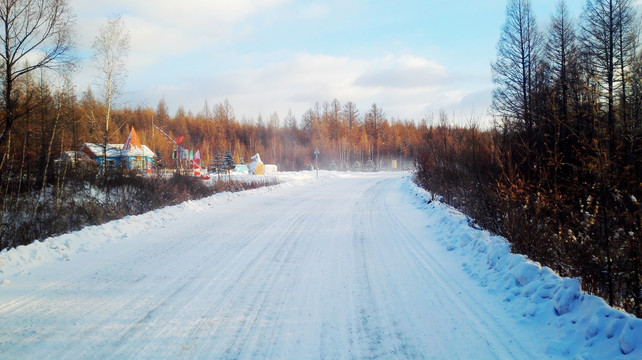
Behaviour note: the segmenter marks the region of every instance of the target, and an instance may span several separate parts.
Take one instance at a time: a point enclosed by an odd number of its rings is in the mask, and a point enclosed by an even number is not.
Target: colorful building
[[[108,169],[117,169],[138,170],[151,172],[154,164],[155,153],[145,145],[142,145],[133,126],[124,144],[107,144],[106,154],[107,166]],[[97,162],[100,167],[104,166],[103,162],[105,153],[103,144],[86,143],[81,146],[81,151],[88,155],[91,159]]]

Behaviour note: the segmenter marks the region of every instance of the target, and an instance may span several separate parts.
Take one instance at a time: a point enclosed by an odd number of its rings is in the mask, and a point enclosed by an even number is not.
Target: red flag
[[[179,136],[178,138],[177,136],[176,142],[179,146],[180,145],[183,139],[183,136]]]

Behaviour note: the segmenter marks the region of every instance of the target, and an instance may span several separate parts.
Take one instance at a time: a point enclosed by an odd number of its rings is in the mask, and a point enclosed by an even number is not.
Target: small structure
[[[232,170],[236,173],[241,174],[249,174],[249,169],[247,165],[243,164],[236,164],[234,170]]]
[[[264,164],[261,160],[258,153],[251,157],[251,162],[249,165],[249,174],[256,175],[276,175],[277,171],[277,165],[269,164]]]
[[[107,168],[112,169],[123,168],[129,170],[144,170],[150,173],[154,163],[155,153],[145,145],[142,145],[133,126],[124,144],[107,144],[106,152]],[[81,146],[81,151],[98,163],[100,167],[104,167],[103,160],[104,162],[105,149],[103,144],[86,143]]]
[[[277,165],[269,164],[264,164],[264,174],[267,175],[276,175],[276,174],[278,170]]]
[[[260,158],[260,156],[258,153],[256,154],[249,159],[251,159],[251,163],[249,165],[249,174],[256,175],[265,175],[265,172],[264,165]]]

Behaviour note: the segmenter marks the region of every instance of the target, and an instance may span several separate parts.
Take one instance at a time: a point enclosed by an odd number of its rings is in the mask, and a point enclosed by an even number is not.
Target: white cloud
[[[118,14],[122,15],[131,37],[130,49],[127,68],[128,75],[127,83],[135,88],[142,85],[131,83],[137,81],[137,74],[153,68],[164,68],[169,73],[190,73],[183,69],[191,67],[190,61],[194,60],[193,52],[215,47],[217,43],[232,42],[239,37],[246,35],[251,26],[245,21],[255,14],[283,5],[288,0],[215,0],[211,1],[191,0],[162,0],[151,2],[144,0],[71,0],[72,9],[77,15],[76,37],[81,65],[76,77],[80,89],[83,90],[95,81],[96,72],[90,60],[92,52],[91,48],[100,26],[106,22],[108,16]],[[163,84],[167,75],[158,73],[156,81]]]
[[[458,77],[449,73],[445,67],[428,59],[408,56],[387,56],[371,59],[354,58],[302,53],[285,60],[254,68],[244,68],[188,82],[178,87],[157,87],[148,93],[148,98],[159,99],[163,96],[174,111],[180,104],[194,111],[200,111],[206,99],[211,106],[227,98],[234,108],[237,115],[255,118],[260,112],[264,117],[276,111],[282,118],[290,108],[297,117],[318,102],[330,101],[336,98],[343,103],[351,101],[358,105],[363,115],[372,103],[377,103],[391,117],[420,119],[427,115],[437,113],[440,109],[466,111],[466,107],[479,111],[487,106],[478,86],[474,83],[468,84],[460,81],[456,86],[451,82],[437,80],[449,77]],[[406,74],[413,73],[420,80],[412,81],[407,78],[384,78],[379,74]],[[362,79],[377,79],[377,84],[364,84]],[[429,75],[421,75],[422,70]],[[389,85],[383,80],[391,80]]]
[[[200,26],[207,23],[214,24],[218,22],[232,23],[237,22],[259,12],[285,4],[289,0],[210,0],[206,1],[198,0],[157,0],[153,2],[146,0],[94,0],[90,2],[82,0],[72,0],[74,9],[82,13],[88,13],[107,14],[116,12],[121,14],[157,20],[165,24],[172,24],[184,27]]]
[[[89,2],[82,0],[72,0],[73,10],[79,14],[78,31],[78,42],[81,49],[89,50],[100,24],[105,23],[108,15],[121,14],[131,34],[131,54],[133,66],[142,66],[159,61],[164,56],[188,52],[198,48],[234,39],[248,29],[248,25],[242,22],[257,13],[283,5],[288,0],[215,0],[211,1],[191,0],[162,0],[151,2],[144,0],[96,0]]]
[[[130,33],[130,46],[129,67],[130,71],[136,71],[159,61],[164,57],[175,56],[189,51],[196,46],[195,41],[184,37],[180,30],[172,27],[164,27],[151,23],[139,18],[130,18],[128,17],[124,19]],[[162,39],[162,41],[150,41],[150,39]]]
[[[424,58],[413,56],[400,56],[398,57],[390,55],[372,64],[371,63],[372,70],[363,74],[356,80],[356,84],[363,87],[371,87],[398,88],[402,89],[406,88],[431,87],[437,86],[448,80],[453,80],[453,76],[449,73],[445,67],[433,61]]]
[[[312,54],[310,48],[288,39],[287,34],[275,32],[286,39],[261,37],[259,32],[281,23],[292,13],[301,18],[315,20],[327,18],[347,4],[332,0],[332,4],[296,3],[289,0],[218,0],[205,2],[198,0],[162,0],[151,3],[141,0],[96,0],[90,3],[83,0],[72,0],[79,15],[79,46],[89,55],[94,36],[108,14],[122,13],[131,35],[126,98],[121,102],[134,106],[140,103],[153,107],[163,96],[173,112],[180,105],[197,112],[201,110],[205,99],[211,106],[228,98],[238,116],[256,117],[260,113],[266,116],[276,111],[283,117],[290,107],[298,117],[316,102],[330,101],[337,97],[341,102],[352,101],[358,104],[363,114],[373,102],[382,107],[389,116],[418,119],[442,109],[461,108],[472,102],[472,94],[487,89],[489,80],[452,71],[447,65],[425,56],[390,54],[382,56],[380,50],[361,55],[341,56],[321,44],[319,52],[334,55]],[[85,79],[91,78],[91,64],[87,61],[79,77]],[[83,91],[87,85],[80,83],[78,88]],[[476,104],[475,108],[484,108],[487,104]]]
[[[158,88],[154,92],[170,90],[172,94],[149,94],[158,98],[164,95],[168,102],[175,107],[181,105],[199,112],[205,99],[211,104],[221,102],[225,98],[229,99],[238,114],[244,114],[249,117],[255,117],[260,113],[264,115],[277,111],[283,116],[290,107],[295,114],[301,113],[316,102],[336,98],[354,100],[356,94],[352,85],[355,78],[366,64],[364,60],[322,55],[298,54],[287,60],[273,63],[257,68],[243,68],[186,83],[173,91],[167,88]],[[172,97],[179,102],[171,102]],[[361,97],[365,96],[362,90]]]

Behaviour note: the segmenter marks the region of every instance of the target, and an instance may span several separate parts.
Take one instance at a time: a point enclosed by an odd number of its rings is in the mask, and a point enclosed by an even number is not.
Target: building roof
[[[125,144],[107,144],[107,157],[136,157],[141,156],[153,158],[155,157],[155,153],[145,145],[137,146],[132,146],[129,150],[125,150],[124,147]],[[103,156],[103,150],[104,148],[102,144],[89,143],[85,143],[82,147],[90,152],[93,157],[99,157]]]

